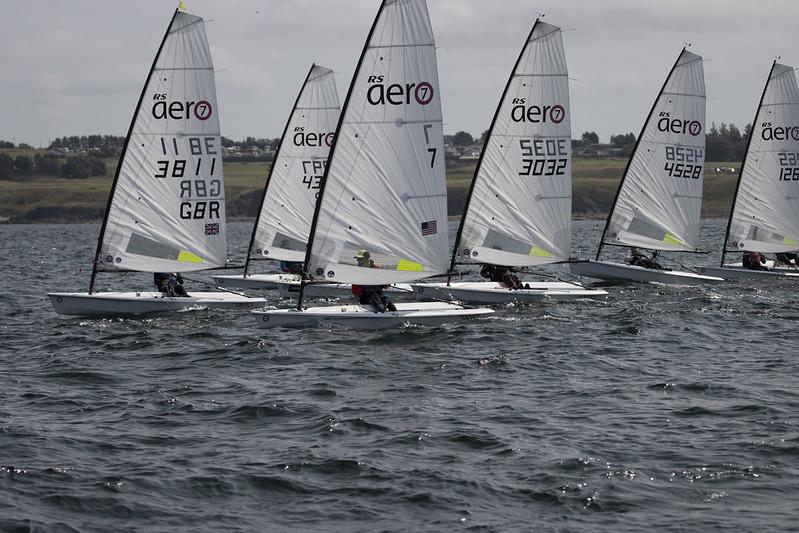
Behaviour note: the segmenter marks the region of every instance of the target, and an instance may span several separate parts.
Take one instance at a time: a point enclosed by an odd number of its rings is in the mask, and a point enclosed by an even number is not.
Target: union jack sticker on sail
[[[205,235],[218,235],[220,230],[219,223],[209,223],[205,224]]]
[[[437,220],[430,220],[432,221],[421,222],[421,235],[424,236],[432,235],[437,233]]]

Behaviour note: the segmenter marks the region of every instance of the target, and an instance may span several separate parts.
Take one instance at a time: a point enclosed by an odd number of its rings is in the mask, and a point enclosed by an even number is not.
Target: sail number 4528
[[[665,148],[666,154],[666,163],[664,169],[670,177],[693,179],[699,179],[701,175],[704,163],[704,150],[700,148],[676,146],[667,145]]]

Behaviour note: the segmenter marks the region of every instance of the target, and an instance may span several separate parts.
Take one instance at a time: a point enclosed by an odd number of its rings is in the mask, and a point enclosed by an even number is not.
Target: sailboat
[[[799,250],[799,87],[792,67],[773,61],[753,123],[725,235],[720,266],[702,268],[703,273],[728,279],[752,279],[799,278],[799,268],[772,266],[773,270],[750,270],[743,267],[742,262],[725,264],[726,254],[747,251],[779,253]]]
[[[599,260],[604,245],[635,247],[659,251],[680,252],[697,252],[703,186],[705,145],[705,89],[702,57],[683,48],[650,111],[627,165],[601,237],[595,260],[570,263],[571,271],[577,275],[609,280],[656,282],[668,284],[693,285],[724,280],[691,271],[646,268],[642,266]]]
[[[191,292],[189,297],[169,297],[155,291],[118,292],[96,292],[95,283],[98,272],[189,272],[225,267],[227,253],[222,152],[213,68],[203,19],[177,9],[173,15],[149,73],[128,132],[113,182],[98,241],[88,293],[48,293],[55,311],[60,314],[75,315],[135,314],[191,308],[248,308],[264,306],[266,300],[229,292]]]
[[[457,264],[483,264],[519,267],[527,267],[569,261],[571,239],[571,191],[572,185],[571,138],[568,75],[560,27],[536,20],[527,38],[508,80],[484,142],[461,220],[451,258],[450,271],[454,271]],[[511,289],[495,281],[473,282],[454,282],[450,279],[445,283],[419,283],[412,286],[417,293],[446,299],[494,303],[516,300],[565,299],[592,297],[607,295],[605,290],[590,290],[578,284],[566,282],[527,282],[517,289]]]
[[[289,273],[269,274],[249,272],[253,260],[273,260],[299,262],[304,260],[311,221],[340,112],[340,104],[333,71],[313,63],[306,77],[288,120],[267,178],[248,248],[243,274],[215,275],[213,279],[219,287],[274,289],[280,284],[292,282],[299,284],[301,275]]]
[[[308,273],[317,278],[335,282],[374,286],[400,282],[405,283],[446,273],[448,261],[446,186],[442,121],[435,44],[425,0],[383,0],[368,36],[343,106],[314,214],[304,263]],[[378,312],[369,305],[344,305],[303,308],[303,284],[296,309],[253,310],[257,323],[263,327],[331,325],[370,329],[383,329],[407,324],[434,325],[493,314],[491,309],[469,308],[445,302],[397,303],[395,311]]]

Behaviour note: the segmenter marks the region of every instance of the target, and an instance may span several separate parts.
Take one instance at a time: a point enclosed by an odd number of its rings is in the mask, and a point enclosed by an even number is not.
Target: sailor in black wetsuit
[[[513,272],[511,268],[506,266],[486,264],[481,268],[480,276],[486,278],[492,281],[500,283],[503,287],[515,290],[525,288],[517,276]]]
[[[630,249],[631,256],[629,263],[630,265],[643,267],[648,269],[665,270],[665,268],[656,261],[657,256],[657,252],[653,252],[651,257],[646,256],[638,247],[634,247]]]
[[[189,296],[183,285],[183,276],[179,273],[154,273],[154,283],[160,292],[167,296],[176,297],[187,297]]]

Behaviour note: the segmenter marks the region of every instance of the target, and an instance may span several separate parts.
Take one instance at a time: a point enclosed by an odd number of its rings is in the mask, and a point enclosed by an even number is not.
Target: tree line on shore
[[[0,180],[19,179],[33,175],[41,175],[58,176],[68,179],[79,179],[94,176],[104,176],[108,171],[104,160],[95,156],[83,155],[77,155],[66,158],[45,154],[35,153],[33,157],[23,154],[12,157],[8,154],[0,152]]]
[[[53,175],[71,179],[105,175],[107,170],[104,158],[118,158],[124,143],[125,137],[108,135],[61,136],[53,140],[45,153],[11,155],[0,151],[0,179],[21,179],[33,175]],[[706,135],[706,161],[723,161],[739,162],[743,159],[752,124],[746,124],[743,132],[735,125],[722,123],[718,126],[713,122]],[[236,147],[245,152],[252,148],[276,150],[280,139],[258,138],[250,137],[237,141],[223,137],[222,146],[228,148]],[[609,148],[615,149],[614,154],[623,157],[630,157],[637,138],[634,133],[610,135]],[[461,148],[484,144],[486,130],[478,139],[463,130],[451,135],[445,135],[445,143]],[[599,137],[595,132],[585,131],[579,139],[572,139],[573,149],[584,149],[601,145]],[[0,150],[17,149],[34,150],[24,142],[17,145],[11,142],[0,140]],[[253,159],[258,161],[271,160],[271,155]]]

